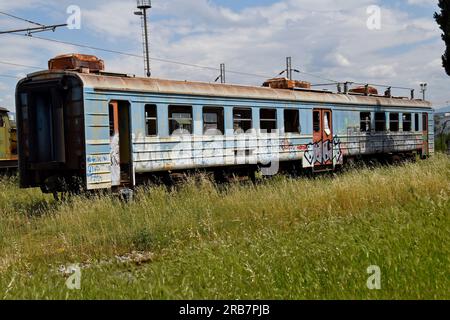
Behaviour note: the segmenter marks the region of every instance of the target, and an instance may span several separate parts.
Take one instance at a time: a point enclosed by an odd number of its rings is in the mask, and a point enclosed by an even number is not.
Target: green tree
[[[442,12],[438,13],[435,13],[434,17],[443,32],[442,38],[446,45],[446,50],[442,58],[443,62],[443,66],[445,69],[447,74],[450,76],[450,0],[439,0],[439,6]]]

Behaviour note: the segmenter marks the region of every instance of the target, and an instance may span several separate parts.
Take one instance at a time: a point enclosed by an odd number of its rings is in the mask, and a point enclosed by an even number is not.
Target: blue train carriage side
[[[45,192],[58,192],[88,190],[131,188],[146,178],[166,173],[197,169],[222,170],[242,170],[263,164],[267,174],[274,174],[283,164],[294,164],[314,172],[334,170],[348,160],[364,156],[392,157],[418,155],[425,158],[434,153],[433,109],[428,101],[350,94],[338,94],[308,90],[296,90],[139,78],[93,70],[82,64],[74,66],[35,73],[20,81],[16,91],[20,184],[22,188],[39,187]]]

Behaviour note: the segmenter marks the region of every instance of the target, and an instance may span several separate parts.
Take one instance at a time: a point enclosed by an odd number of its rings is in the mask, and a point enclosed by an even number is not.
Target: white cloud
[[[350,61],[342,54],[337,52],[332,52],[334,53],[331,53],[325,57],[328,62],[333,66],[340,67],[347,67],[351,65]]]
[[[365,70],[361,70],[362,74],[366,75],[369,78],[374,79],[393,78],[397,76],[397,74],[393,65],[375,65],[369,67]]]
[[[140,22],[139,18],[132,13],[137,10],[135,6],[137,3],[130,1],[112,1],[100,5],[93,10],[85,9],[82,10],[82,14],[83,24],[88,28],[99,35],[100,37],[106,35],[109,40],[114,40],[119,41],[124,38],[128,41],[131,39],[135,40],[140,38],[139,30]]]
[[[20,9],[32,9],[45,4],[46,0],[16,0],[12,1],[2,0],[0,3],[0,10],[4,11],[8,11]]]
[[[412,5],[429,6],[436,6],[437,0],[407,0],[407,3]]]

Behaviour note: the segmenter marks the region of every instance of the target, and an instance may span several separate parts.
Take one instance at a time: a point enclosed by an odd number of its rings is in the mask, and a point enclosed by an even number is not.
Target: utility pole
[[[225,84],[226,82],[225,66],[225,65],[223,62],[220,67],[221,67],[221,83]]]
[[[290,80],[292,80],[292,59],[291,57],[287,57],[286,60],[286,68],[287,78]]]
[[[225,84],[226,82],[225,68],[225,64],[223,62],[220,66],[220,74],[215,80],[216,83],[220,78],[222,84]]]
[[[148,17],[147,10],[152,9],[151,0],[137,0],[137,7],[140,11],[135,12],[135,15],[141,16],[142,27],[143,39],[144,54],[145,66],[145,72],[147,77],[151,77],[150,59],[149,50],[149,46]]]

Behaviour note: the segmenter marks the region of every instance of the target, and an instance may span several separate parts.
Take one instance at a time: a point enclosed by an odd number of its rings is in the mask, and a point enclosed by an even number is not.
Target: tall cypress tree
[[[450,0],[439,0],[439,6],[442,12],[438,13],[435,13],[434,17],[436,21],[442,30],[443,31],[442,38],[446,45],[446,50],[442,58],[443,62],[443,66],[445,69],[447,74],[450,76]]]

